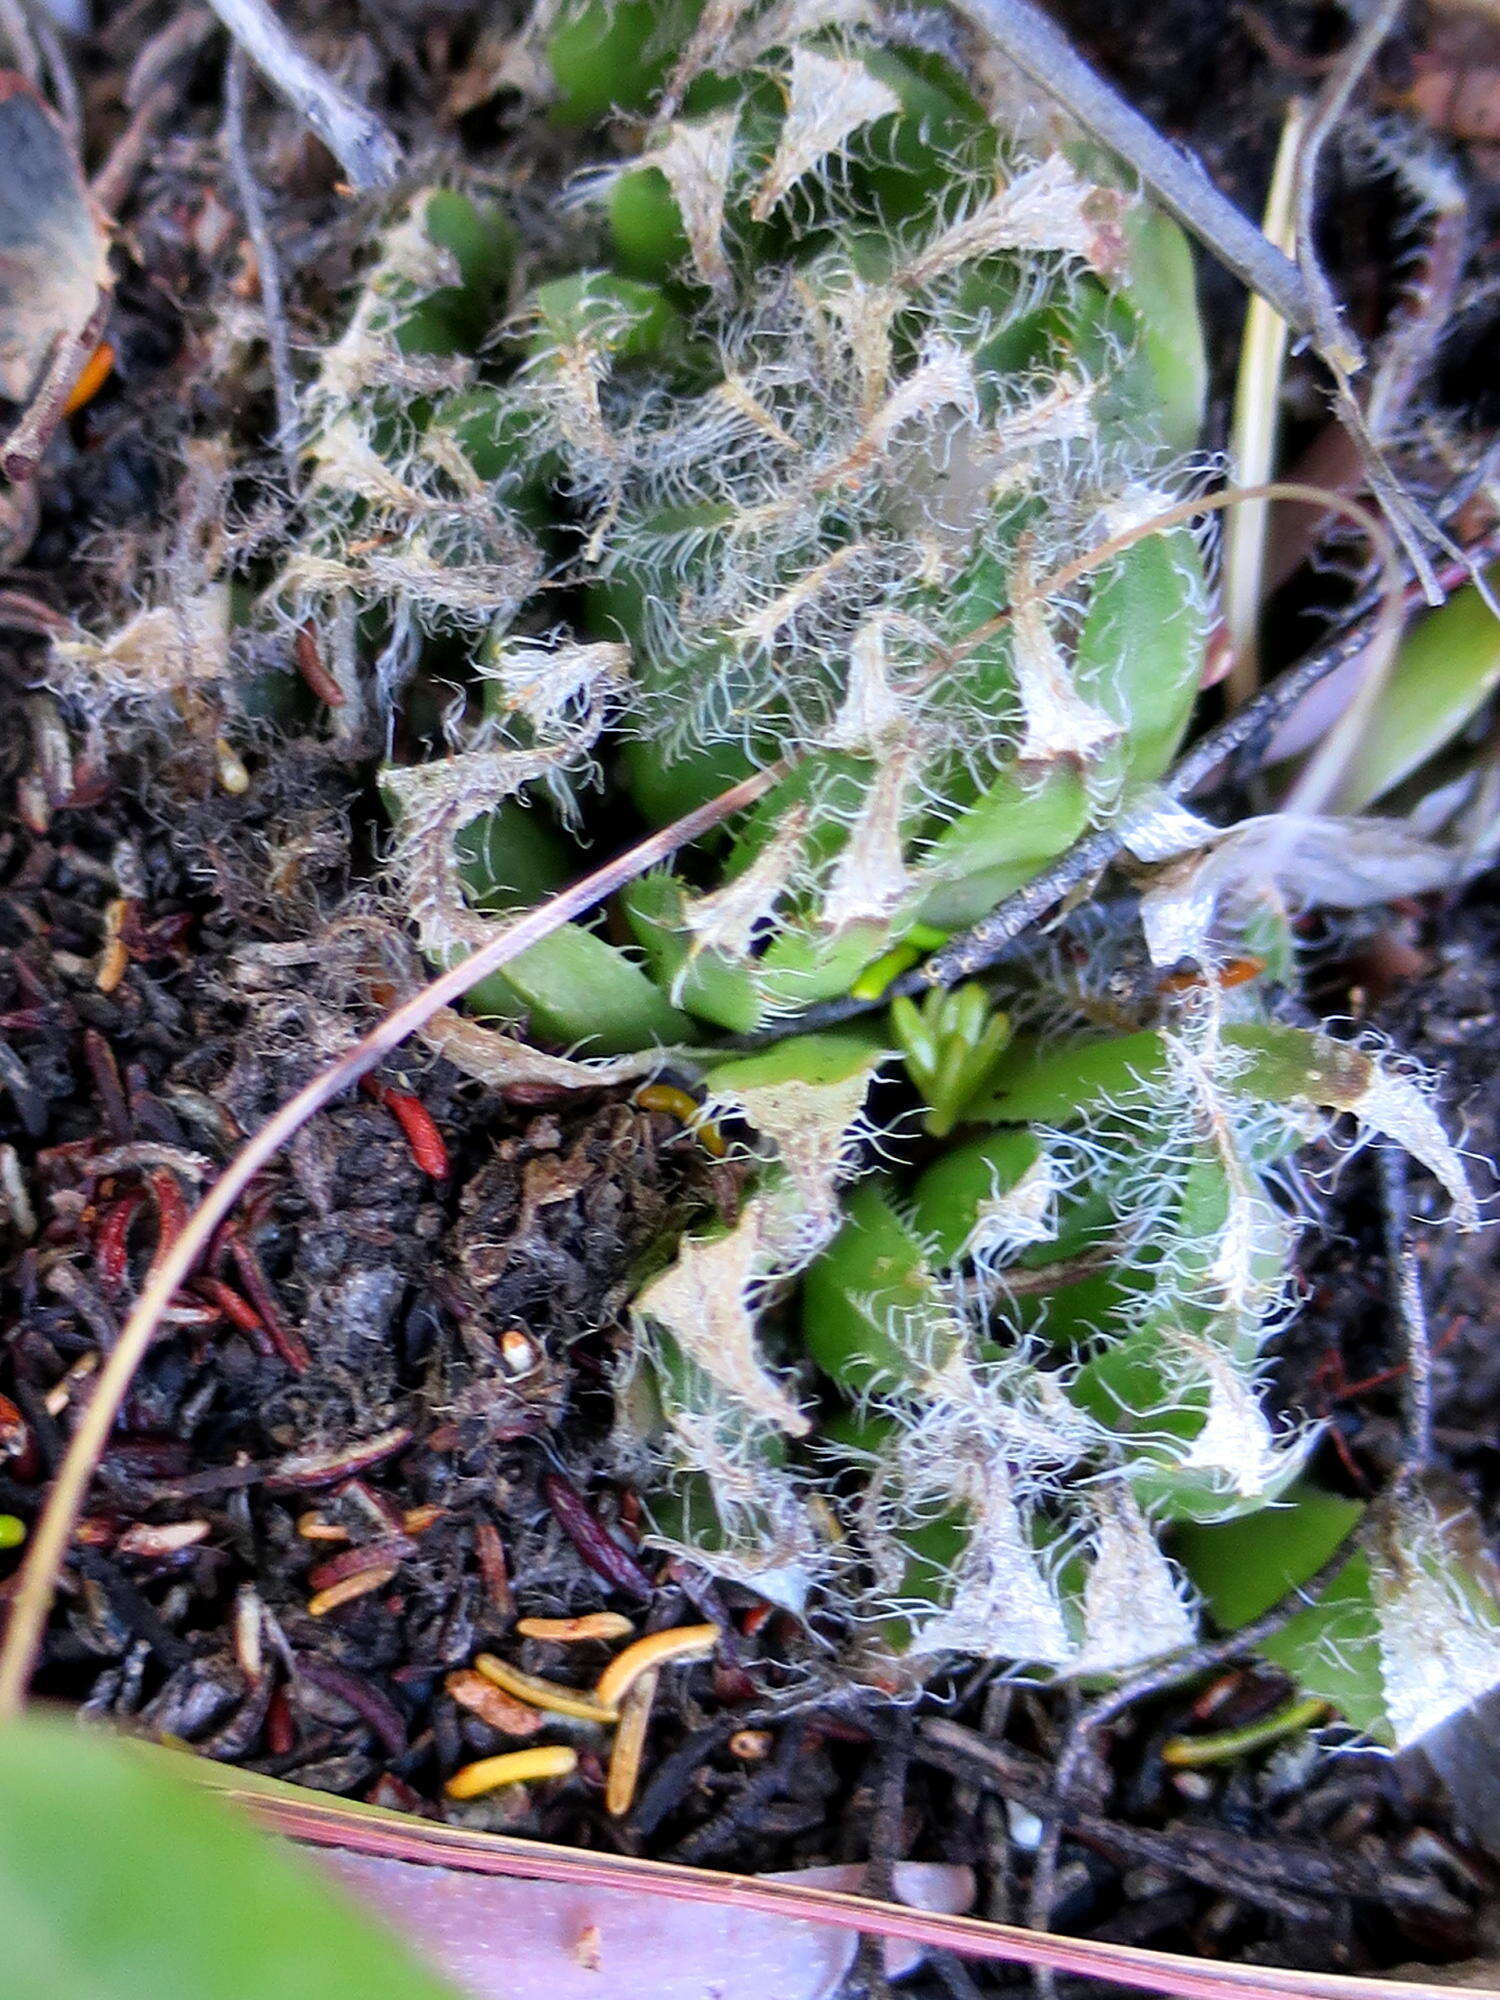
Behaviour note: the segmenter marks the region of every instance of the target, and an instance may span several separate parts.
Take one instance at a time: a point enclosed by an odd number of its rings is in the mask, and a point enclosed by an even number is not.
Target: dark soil
[[[637,1547],[638,1501],[608,1471],[609,1375],[634,1274],[666,1232],[736,1200],[735,1173],[627,1092],[507,1101],[414,1049],[309,1125],[227,1225],[143,1368],[99,1474],[64,1575],[36,1690],[228,1760],[332,1792],[546,1837],[745,1870],[900,1856],[977,1863],[985,1915],[1020,1919],[1069,1700],[971,1675],[936,1683],[916,1708],[832,1687],[817,1631]],[[40,646],[17,631],[0,656],[13,721],[0,770],[0,1192],[5,1196],[0,1508],[29,1521],[150,1256],[237,1142],[378,1015],[390,939],[373,912],[371,761],[352,749],[266,736],[243,798],[223,792],[206,742],[105,741],[35,693]],[[1159,1754],[1169,1735],[1254,1720],[1288,1693],[1272,1674],[1245,1668],[1140,1707],[1110,1732],[1066,1809],[1056,1926],[1217,1957],[1357,1970],[1468,1957],[1483,1945],[1493,1868],[1431,1777],[1374,1754],[1295,1747],[1197,1772],[1172,1771]],[[183,428],[261,449],[268,384],[208,365],[217,319],[249,296],[237,208],[216,147],[222,45],[211,37],[176,71],[169,130],[121,204],[112,382],[56,442],[2,583],[69,617],[117,616],[179,484]],[[677,1677],[654,1720],[641,1796],[623,1823],[605,1816],[595,1739],[580,1730],[581,1775],[542,1807],[517,1790],[466,1808],[440,1802],[448,1774],[507,1742],[449,1692],[448,1678],[490,1647],[529,1671],[587,1681],[603,1653],[515,1636],[514,1617],[612,1608],[651,1630],[712,1612],[728,1634],[718,1662]],[[1341,12],[1320,4],[1140,7],[1072,0],[1057,10],[1101,62],[1250,209],[1259,206],[1282,107],[1341,41]],[[1445,1074],[1478,1156],[1500,1148],[1492,1059],[1500,980],[1494,907],[1483,886],[1457,907],[1412,906],[1326,940],[1318,1005],[1363,1018]],[[1386,1480],[1400,1450],[1400,1400],[1373,1166],[1357,1158],[1337,1175],[1329,1236],[1307,1264],[1308,1307],[1281,1355],[1281,1394],[1330,1420],[1318,1474],[1364,1493]],[[495,161],[513,108],[502,94],[443,124],[442,108],[481,44],[472,8],[288,9],[323,56],[347,61],[416,149]],[[1444,1465],[1500,1528],[1496,1263],[1489,1238],[1423,1240],[1438,1361],[1437,1443]],[[357,241],[322,149],[259,97],[257,128],[300,336],[323,325]],[[1410,470],[1434,479],[1468,434],[1468,358],[1481,345],[1497,192],[1484,154],[1458,156],[1473,193],[1472,309],[1456,310],[1434,364],[1451,406],[1415,431]],[[1351,171],[1334,276],[1371,327],[1387,312],[1397,254],[1389,186]],[[120,128],[121,71],[169,11],[141,4],[88,45],[81,67],[93,167]],[[1205,260],[1221,425],[1242,307]],[[1397,95],[1431,49],[1420,20],[1385,57],[1381,89]],[[1338,592],[1324,578],[1287,605],[1288,657]],[[1001,1974],[931,1966],[921,1992],[999,1992]],[[1292,391],[1316,431],[1310,363]]]

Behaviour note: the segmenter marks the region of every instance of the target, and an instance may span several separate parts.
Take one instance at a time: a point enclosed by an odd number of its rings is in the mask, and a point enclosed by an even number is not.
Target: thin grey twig
[[[61,39],[45,8],[33,4],[29,10],[31,30],[43,55],[55,105],[60,119],[76,151],[81,153],[84,134],[82,102],[73,69]]]
[[[1058,1866],[1064,1825],[1060,1812],[1054,1811],[1044,1816],[1042,1836],[1036,1848],[1024,1919],[1028,1928],[1044,1931],[1050,1929],[1052,1913],[1056,1903]],[[1046,1969],[1038,1967],[1034,1976],[1039,1976]],[[1063,1769],[1059,1763],[1059,1777]]]
[[[1323,150],[1346,113],[1354,91],[1398,18],[1405,0],[1380,0],[1344,49],[1319,94],[1305,128],[1296,163],[1293,200],[1295,258],[1314,312],[1313,328],[1319,349],[1327,356],[1342,333],[1339,305],[1316,251],[1316,208],[1317,186]]]
[[[1091,1736],[1082,1742],[1066,1794],[1060,1786],[1061,1762],[1047,1803],[1042,1808],[1042,1836],[1035,1853],[1027,1894],[1024,1920],[1031,1929],[1049,1930],[1056,1901],[1056,1877],[1065,1816],[1073,1801],[1074,1779],[1084,1753],[1093,1748]],[[1056,1969],[1039,1965],[1031,1970],[1031,1984],[1035,2000],[1057,2000]],[[1081,1709],[1077,1687],[1070,1685],[1065,1691],[1067,1719],[1063,1735],[1064,1750],[1072,1742]]]
[[[909,1710],[898,1713],[877,1762],[874,1807],[869,1828],[867,1857],[861,1893],[884,1901],[893,1898],[895,1865],[902,1853],[902,1828],[911,1755],[913,1724]],[[867,1934],[862,1938],[845,1987],[851,1992],[862,1992],[866,2000],[891,2000],[881,1941]]]
[[[0,31],[5,37],[11,62],[24,76],[33,89],[40,89],[42,78],[41,57],[27,12],[21,0],[0,0]]]
[[[101,338],[109,307],[108,295],[103,296],[84,327],[76,333],[63,335],[56,340],[41,382],[30,403],[0,449],[0,472],[16,485],[34,476],[48,445],[64,415],[68,397],[81,370]]]
[[[145,100],[132,109],[129,120],[112,145],[105,159],[90,179],[89,190],[95,202],[106,215],[114,216],[118,213],[148,154],[156,145],[159,129],[172,109],[180,100],[180,94],[174,83],[161,83]]]
[[[1431,1462],[1434,1413],[1433,1360],[1421,1272],[1411,1237],[1407,1155],[1401,1147],[1388,1141],[1380,1146],[1378,1158],[1382,1198],[1388,1298],[1404,1347],[1406,1450],[1403,1472],[1407,1478],[1424,1470]]]
[[[1307,1580],[1289,1591],[1260,1616],[1223,1637],[1171,1657],[1147,1669],[1081,1710],[1071,1723],[1056,1762],[1050,1810],[1045,1814],[1043,1835],[1036,1852],[1026,1918],[1029,1928],[1047,1930],[1055,1899],[1060,1840],[1078,1778],[1099,1731],[1135,1704],[1253,1653],[1307,1605],[1316,1601],[1342,1572],[1363,1543],[1363,1533],[1357,1528]]]
[[[1334,387],[1333,406],[1336,417],[1356,445],[1369,494],[1374,498],[1421,584],[1425,600],[1431,607],[1443,603],[1443,593],[1433,561],[1423,543],[1431,540],[1445,555],[1455,555],[1458,545],[1412,498],[1369,429],[1362,410],[1346,378],[1338,378]]]
[[[986,2000],[984,1995],[960,1958],[956,1954],[945,1951],[936,1951],[929,1954],[928,1962],[946,1988],[951,2000]]]
[[[179,60],[195,50],[213,26],[213,17],[206,7],[192,6],[174,14],[167,24],[141,46],[134,56],[122,94],[125,106],[133,110],[143,105],[156,90]]]
[[[1163,207],[1255,292],[1268,301],[1296,333],[1315,342],[1321,353],[1330,330],[1301,270],[1213,185],[1198,160],[1167,140],[1080,57],[1060,30],[1029,0],[954,0],[954,6],[1042,90],[1059,102],[1088,131],[1128,163]],[[1332,319],[1333,353],[1349,373],[1362,363],[1358,346],[1335,312]]]
[[[295,45],[263,0],[210,0],[215,12],[252,62],[338,158],[351,187],[363,192],[392,186],[401,171],[402,153],[394,136],[379,118],[349,95]]]
[[[1335,413],[1357,446],[1367,480],[1432,604],[1441,601],[1424,541],[1431,540],[1451,554],[1447,538],[1416,508],[1373,438],[1349,383],[1365,361],[1315,254],[1312,223],[1317,169],[1323,143],[1338,123],[1357,84],[1400,11],[1401,0],[1381,0],[1349,46],[1320,100],[1303,143],[1295,208],[1299,260],[1294,263],[1216,189],[1196,159],[1172,144],[1087,65],[1057,28],[1030,0],[953,0],[953,4],[1034,82],[1057,100],[1091,133],[1131,165],[1160,204],[1311,344],[1333,377]]]
[[[1430,604],[1442,601],[1424,539],[1431,538],[1449,554],[1453,548],[1440,529],[1422,517],[1384,457],[1376,431],[1355,398],[1348,378],[1356,371],[1334,342],[1342,327],[1340,309],[1315,247],[1317,186],[1324,147],[1343,119],[1356,89],[1399,17],[1405,0],[1378,0],[1327,78],[1309,119],[1297,160],[1293,204],[1297,263],[1314,309],[1315,346],[1334,376],[1334,413],[1356,445],[1369,488],[1401,543]]]
[[[90,181],[90,194],[108,215],[116,215],[170,112],[181,102],[182,88],[171,72],[196,51],[215,23],[207,8],[188,8],[143,45],[135,59],[121,95],[131,116]]]
[[[226,153],[246,226],[256,256],[260,296],[265,324],[277,417],[277,443],[287,467],[289,479],[294,478],[298,412],[298,399],[277,253],[259,186],[248,157],[245,114],[247,61],[245,51],[236,43],[231,49],[225,68],[223,133]]]
[[[1500,557],[1500,526],[1492,526],[1456,551],[1438,569],[1437,578],[1445,597],[1472,582]],[[1469,477],[1466,473],[1443,497],[1441,511],[1443,518],[1452,519],[1473,496],[1476,486],[1463,491]],[[1345,621],[1362,617],[1377,605],[1382,594],[1379,584],[1369,586],[1348,608]],[[1419,585],[1408,585],[1406,604],[1413,609],[1422,601],[1418,595]],[[1492,471],[1500,474],[1500,445],[1494,449]]]

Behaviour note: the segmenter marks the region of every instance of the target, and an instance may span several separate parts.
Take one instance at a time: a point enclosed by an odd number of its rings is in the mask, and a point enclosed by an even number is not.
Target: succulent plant
[[[887,1545],[895,1592],[908,1594],[897,1644],[921,1655],[949,1648],[1016,1656],[1076,1674],[1123,1670],[1182,1644],[1189,1633],[1186,1574],[1163,1554],[1159,1533],[1178,1524],[1278,1518],[1276,1507],[1303,1469],[1312,1432],[1272,1425],[1260,1394],[1266,1345],[1293,1309],[1291,1252],[1297,1224],[1272,1184],[1278,1165],[1345,1113],[1369,1134],[1396,1136],[1449,1187],[1463,1221],[1476,1220],[1462,1168],[1418,1083],[1374,1055],[1317,1033],[1253,1018],[1224,1019],[1222,1001],[1201,997],[1161,1030],[1012,1045],[977,1116],[994,1130],[944,1151],[902,1195],[867,1179],[850,1196],[844,1229],[803,1283],[803,1327],[809,1353],[850,1401],[866,1453],[872,1539]],[[1019,1644],[1018,1610],[1038,1649]]]
[[[1184,728],[1200,678],[1207,595],[1197,549],[1185,528],[1142,539],[1098,566],[1067,604],[1048,600],[1047,573],[1161,510],[1196,426],[1202,374],[1189,258],[1172,226],[1067,154],[1004,141],[949,62],[810,21],[794,33],[767,16],[681,81],[679,113],[654,119],[640,155],[585,179],[585,206],[601,211],[608,261],[533,285],[511,318],[510,376],[412,404],[438,364],[407,330],[441,316],[404,306],[420,263],[414,217],[398,228],[323,376],[339,396],[312,447],[320,478],[354,501],[369,580],[393,607],[381,670],[393,685],[408,632],[491,612],[484,713],[455,758],[389,779],[399,810],[398,875],[435,954],[473,931],[467,896],[497,902],[543,865],[537,813],[496,807],[542,790],[563,813],[606,731],[610,782],[647,820],[667,821],[773,759],[786,771],[722,853],[646,877],[622,904],[652,977],[603,940],[541,948],[589,960],[572,1008],[547,979],[543,1031],[600,1049],[682,1037],[686,1016],[737,1031],[848,988],[895,948],[916,949],[975,917],[1163,770]],[[380,395],[365,394],[373,330],[402,360]],[[464,828],[479,853],[465,895],[453,846]],[[510,980],[512,1006],[538,1006],[525,965]],[[573,592],[570,624],[548,619],[560,586]],[[622,1001],[601,1024],[594,982]],[[291,616],[307,610],[302,559]]]
[[[640,1279],[619,1395],[618,1450],[648,1482],[658,1538],[796,1608],[816,1590],[848,1614],[852,1661],[926,1665],[956,1651],[1086,1679],[1119,1675],[1192,1639],[1200,1598],[1233,1623],[1216,1553],[1301,1505],[1310,1431],[1274,1422],[1261,1393],[1267,1343],[1292,1311],[1298,1150],[1343,1119],[1408,1147],[1476,1220],[1463,1170],[1420,1082],[1390,1058],[1284,1021],[1216,970],[1231,946],[1291,970],[1284,909],[1163,870],[1146,902],[1152,950],[1203,962],[1190,979],[1152,978],[1123,1031],[1106,1004],[1121,945],[1106,926],[1084,981],[1040,951],[990,987],[897,1002],[878,1031],[788,1035],[750,1053],[725,1045],[826,998],[867,996],[1101,824],[1145,824],[1139,855],[1170,858],[1203,831],[1158,793],[1202,683],[1211,594],[1194,534],[1157,521],[1191,484],[1205,378],[1189,255],[1179,233],[1090,148],[957,60],[937,14],[907,22],[905,43],[835,3],[700,12],[689,0],[627,0],[566,15],[545,51],[563,121],[613,121],[621,146],[554,214],[544,265],[482,192],[426,190],[392,222],[309,398],[305,540],[260,601],[284,633],[316,623],[362,729],[384,724],[422,661],[459,685],[451,717],[427,716],[429,752],[385,767],[393,891],[431,962],[449,964],[576,870],[583,795],[598,784],[625,822],[666,823],[758,768],[774,775],[758,805],[624,892],[604,923],[564,927],[472,993],[471,1007],[554,1047],[553,1084],[626,1074],[595,1058],[670,1059],[750,1166],[738,1215],[692,1228]],[[1384,1728],[1399,1700],[1360,1706],[1361,1725]],[[899,1166],[871,1174],[882,1141]]]

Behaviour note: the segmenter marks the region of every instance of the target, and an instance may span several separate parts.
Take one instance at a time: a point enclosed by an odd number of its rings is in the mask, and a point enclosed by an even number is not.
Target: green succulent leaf
[[[656,357],[682,339],[685,329],[680,313],[659,286],[604,271],[590,271],[546,282],[535,289],[531,299],[540,324],[535,347],[540,354],[584,342],[621,361],[635,361]]]
[[[1301,1483],[1288,1491],[1276,1507],[1240,1519],[1215,1525],[1183,1525],[1174,1536],[1174,1547],[1219,1627],[1229,1632],[1249,1623],[1311,1579],[1357,1529],[1366,1511],[1361,1503]],[[1323,1696],[1355,1727],[1378,1738],[1389,1737],[1368,1558],[1357,1552],[1315,1604],[1297,1613],[1259,1648],[1264,1657],[1290,1674],[1306,1692]]]
[[[1124,335],[1129,355],[1116,392],[1137,421],[1153,430],[1171,450],[1190,451],[1201,437],[1208,387],[1207,353],[1198,301],[1193,251],[1182,229],[1165,214],[1142,201],[1127,209],[1123,222],[1126,252],[1124,274],[1114,294],[1109,318],[1117,326],[1134,321],[1135,341]]]
[[[1119,757],[1121,782],[1142,783],[1161,777],[1177,751],[1200,687],[1203,669],[1205,581],[1196,545],[1187,530],[1179,529],[1136,542],[1097,577],[1077,649],[1076,682],[1124,731]]]
[[[458,268],[459,284],[430,293],[400,331],[401,345],[406,352],[464,353],[472,351],[488,334],[502,306],[515,262],[519,239],[514,225],[498,203],[481,201],[454,189],[437,189],[427,199],[422,219],[430,241],[450,254]]]
[[[525,1019],[531,1035],[585,1055],[611,1055],[678,1043],[692,1037],[691,1018],[674,1008],[642,966],[598,934],[576,925],[566,925],[512,961],[505,970],[475,984],[466,998],[469,1011],[506,1020]]]
[[[1159,1089],[1167,1077],[1168,1059],[1162,1036],[1153,1030],[1110,1038],[1092,1037],[1050,1044],[1030,1038],[1017,1038],[1003,1058],[985,1109],[997,1122],[1065,1126],[1079,1120],[1101,1104]]]
[[[674,1007],[643,965],[595,931],[578,924],[565,925],[470,990],[466,1004],[471,1012],[510,1020],[525,1019],[532,1033],[545,1041],[600,1055],[630,1052],[689,1039],[692,1027],[689,1017]],[[535,812],[512,800],[471,822],[457,841],[462,871],[476,909],[500,912],[525,907],[553,892],[568,876],[568,849]]]
[[[846,1393],[856,1398],[911,1382],[919,1365],[941,1366],[943,1357],[955,1351],[960,1332],[946,1312],[923,1244],[899,1216],[882,1186],[868,1181],[857,1186],[846,1200],[844,1228],[803,1277],[801,1309],[803,1336],[809,1357]]]

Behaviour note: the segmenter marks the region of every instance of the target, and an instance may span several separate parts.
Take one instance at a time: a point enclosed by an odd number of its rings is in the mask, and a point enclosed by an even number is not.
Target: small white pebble
[[[1180,1771],[1173,1774],[1173,1787],[1181,1797],[1197,1802],[1205,1801],[1212,1796],[1216,1782],[1208,1773],[1195,1771]]]

